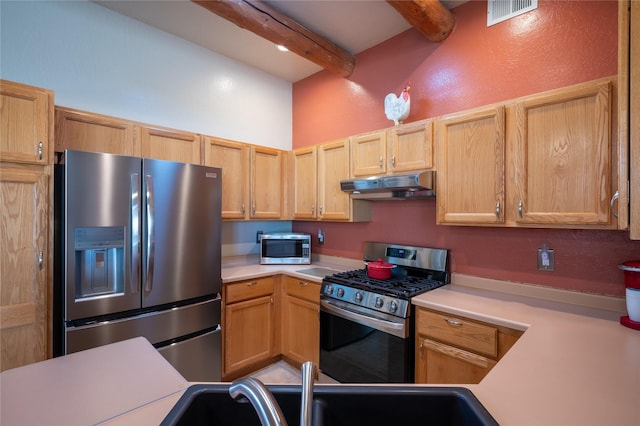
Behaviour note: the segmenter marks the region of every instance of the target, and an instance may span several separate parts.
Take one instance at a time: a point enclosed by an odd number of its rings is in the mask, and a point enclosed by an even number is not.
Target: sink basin
[[[340,271],[327,268],[317,267],[314,268],[312,268],[300,270],[296,271],[296,272],[323,278],[328,275],[331,275],[336,273]]]
[[[391,386],[377,387],[362,385],[321,385],[314,387],[314,425],[359,425],[378,426],[401,425],[406,426],[431,424],[444,425],[498,425],[469,389],[459,387]],[[190,386],[160,425],[248,425],[261,425],[251,404],[237,402],[228,395],[229,384],[199,384]],[[298,426],[300,417],[300,386],[292,385],[269,385],[268,387],[277,401],[288,424]]]

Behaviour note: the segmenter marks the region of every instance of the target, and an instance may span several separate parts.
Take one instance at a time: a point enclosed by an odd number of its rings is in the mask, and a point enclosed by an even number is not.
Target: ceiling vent
[[[487,11],[488,9],[487,24],[488,27],[511,18],[527,12],[536,9],[538,4],[538,0],[488,0]]]

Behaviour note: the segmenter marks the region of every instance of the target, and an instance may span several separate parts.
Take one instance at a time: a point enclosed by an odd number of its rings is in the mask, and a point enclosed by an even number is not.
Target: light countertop
[[[420,306],[526,331],[518,341],[479,384],[468,386],[499,423],[505,425],[640,425],[640,332],[619,325],[620,313],[454,285],[449,285],[413,298],[414,304]]]
[[[412,301],[416,305],[526,331],[479,385],[463,385],[471,390],[501,425],[602,425],[623,426],[640,424],[640,332],[621,326],[619,322],[620,312],[557,302],[460,285],[454,274],[451,284],[416,297]],[[116,368],[111,362],[101,361],[100,375],[93,378],[89,375],[81,381],[89,393],[92,379],[96,390],[107,391],[112,387],[122,394],[109,400],[107,413],[92,404],[89,408],[98,412],[83,422],[55,421],[57,415],[77,407],[70,399],[46,406],[48,424],[82,424],[97,423],[113,425],[159,424],[173,406],[189,383],[185,381],[158,355],[153,364],[141,368],[136,363],[104,382],[100,377],[109,377],[109,369]],[[225,283],[283,273],[320,283],[321,278],[305,274],[300,270],[316,268],[329,268],[337,271],[362,268],[362,261],[321,259],[311,265],[293,265],[272,266],[258,265],[256,258],[238,257],[223,261],[222,276]],[[60,361],[73,355],[2,373],[2,425],[24,424],[29,422],[8,422],[4,407],[19,395],[6,388],[8,373],[30,368],[32,380],[40,386],[50,378],[59,377],[61,367],[69,374],[85,371],[70,369],[71,361]],[[156,369],[161,385],[140,378],[132,368],[145,377],[151,367]],[[148,348],[121,347],[117,352],[120,359],[126,351],[148,351]],[[123,401],[133,389],[137,390],[135,400]],[[604,306],[620,306],[620,300],[605,301]],[[55,369],[57,373],[42,373],[45,366]],[[573,297],[570,291],[560,298],[565,302]],[[101,394],[86,393],[90,401]],[[107,358],[113,358],[114,349],[108,349]],[[584,297],[576,293],[576,301]]]

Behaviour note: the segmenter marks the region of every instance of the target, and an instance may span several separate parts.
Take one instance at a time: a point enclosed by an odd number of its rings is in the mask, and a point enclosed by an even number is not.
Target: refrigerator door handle
[[[155,234],[154,219],[155,215],[154,200],[153,179],[151,175],[145,175],[146,189],[146,209],[147,219],[146,252],[147,256],[146,260],[147,270],[146,276],[145,291],[150,292],[153,286],[154,253],[155,247]]]
[[[131,293],[138,293],[140,286],[140,215],[140,177],[138,173],[133,173],[131,176],[131,184],[130,188],[131,196],[131,215],[130,219],[131,241],[131,256],[130,285]]]

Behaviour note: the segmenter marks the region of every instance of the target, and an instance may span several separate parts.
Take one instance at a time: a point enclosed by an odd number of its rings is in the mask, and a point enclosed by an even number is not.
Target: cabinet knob
[[[319,215],[322,216],[323,214],[323,205],[321,205],[319,209]]]
[[[41,140],[38,145],[38,159],[41,160],[43,159],[43,143]]]
[[[421,340],[419,347],[419,354],[421,360],[423,357],[424,342],[422,341]]]
[[[255,215],[256,211],[256,207],[254,203],[252,206],[252,215]]]
[[[395,154],[394,156],[393,154],[391,163],[393,168],[395,168],[396,164]]]
[[[523,218],[523,202],[521,199],[518,204],[518,214],[520,218]]]
[[[500,204],[499,200],[496,204],[495,213],[497,218],[500,218],[501,206],[500,208]]]
[[[383,159],[382,155],[379,159],[379,168],[382,169],[383,165]]]
[[[308,283],[303,281],[299,281],[299,285],[305,287],[309,284]]]
[[[315,214],[315,204],[313,204],[311,208],[311,213],[312,215]]]
[[[242,214],[244,215],[246,210],[245,205],[246,204],[242,203],[241,210]]]
[[[257,281],[255,281],[247,283],[247,286],[252,286],[257,285]]]
[[[44,255],[42,251],[40,251],[38,257],[38,265],[40,270],[44,269],[43,268],[44,260]]]

